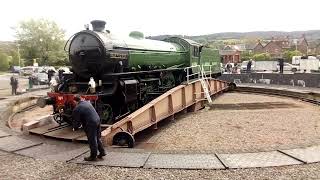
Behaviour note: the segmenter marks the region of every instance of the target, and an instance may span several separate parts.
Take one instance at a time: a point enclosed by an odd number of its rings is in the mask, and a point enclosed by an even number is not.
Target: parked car
[[[30,66],[26,66],[28,67],[22,67],[19,72],[20,75],[24,76],[28,75],[32,75],[36,70],[38,67]]]
[[[49,70],[51,70],[55,72],[56,74],[57,70],[52,66],[43,66],[42,69],[43,69],[42,72],[48,73]]]
[[[227,72],[228,74],[228,65],[230,65],[230,73],[231,73],[234,66],[234,63],[228,63],[224,65],[224,72]]]
[[[11,69],[11,73],[19,73],[21,69],[21,67],[19,66],[12,66]]]
[[[291,65],[293,64],[287,63],[285,62],[284,64],[283,71],[287,71],[296,72],[301,69],[300,68],[300,67],[296,65]],[[278,63],[277,66],[278,71],[280,71],[280,67]]]
[[[42,85],[48,84],[49,83],[48,80],[48,75],[45,73],[35,73],[31,76],[32,78],[33,84]]]
[[[57,72],[58,70],[58,72],[63,70],[64,73],[70,73],[70,71],[71,73],[70,68],[66,67],[62,67],[58,68]]]

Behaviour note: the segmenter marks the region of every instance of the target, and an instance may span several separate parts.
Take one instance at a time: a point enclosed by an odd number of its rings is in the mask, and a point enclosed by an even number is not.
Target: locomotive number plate
[[[127,59],[127,54],[114,53],[110,53],[110,58],[117,59]]]

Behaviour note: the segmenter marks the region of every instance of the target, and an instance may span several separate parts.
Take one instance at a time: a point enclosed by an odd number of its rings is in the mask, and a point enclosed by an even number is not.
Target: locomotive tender
[[[171,37],[161,41],[145,39],[142,33],[135,31],[130,33],[128,38],[123,39],[115,36],[105,29],[105,21],[96,20],[91,22],[93,29],[91,30],[87,29],[79,32],[72,36],[67,43],[65,49],[68,48],[69,60],[72,66],[72,73],[64,73],[58,85],[53,92],[49,92],[47,98],[42,98],[38,100],[38,104],[41,108],[49,104],[53,105],[54,119],[59,123],[67,122],[72,123],[71,113],[75,105],[73,98],[75,94],[79,94],[84,98],[91,101],[96,109],[101,118],[102,124],[111,124],[132,112],[168,90],[180,84],[185,81],[186,73],[185,68],[196,65],[203,65],[212,66],[212,74],[216,75],[220,74],[220,58],[217,50],[205,48],[200,44],[190,40],[177,37]]]

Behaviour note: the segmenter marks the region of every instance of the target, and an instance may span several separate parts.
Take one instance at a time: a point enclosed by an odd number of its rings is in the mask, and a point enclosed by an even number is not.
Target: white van
[[[300,70],[301,72],[305,72],[310,73],[312,71],[317,71],[319,70],[319,66],[320,64],[319,59],[301,59],[300,62]]]
[[[39,67],[31,66],[25,66],[27,67],[22,67],[19,72],[20,75],[22,76],[31,75],[36,72],[36,71],[38,68]]]
[[[292,59],[292,65],[299,65],[300,64],[300,60],[302,56],[293,56]]]

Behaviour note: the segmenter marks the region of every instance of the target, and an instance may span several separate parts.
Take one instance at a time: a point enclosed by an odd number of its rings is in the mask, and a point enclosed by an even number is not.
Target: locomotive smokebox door
[[[136,80],[126,80],[122,81],[124,82],[124,90],[126,98],[126,103],[133,102],[137,100],[138,88],[138,81]]]

